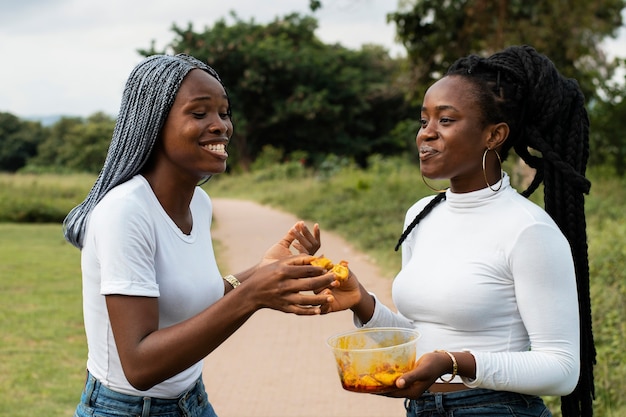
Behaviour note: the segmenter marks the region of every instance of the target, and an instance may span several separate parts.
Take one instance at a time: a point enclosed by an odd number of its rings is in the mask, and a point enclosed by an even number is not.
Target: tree
[[[63,167],[63,162],[58,156],[60,149],[64,146],[68,132],[75,126],[83,122],[80,117],[63,117],[47,128],[45,134],[44,138],[37,148],[37,153],[28,162],[29,168],[46,169],[58,169]],[[78,153],[78,150],[73,151]]]
[[[31,157],[36,154],[37,145],[43,139],[42,127],[39,122],[23,121],[9,113],[0,113],[0,171],[15,172],[25,166],[27,160]]]
[[[623,89],[626,82],[626,76],[620,83],[610,84],[606,91],[606,96],[591,103],[590,108],[590,141],[593,146],[593,150],[590,154],[590,164],[611,166],[616,174],[621,177],[626,176],[626,117],[626,102]]]
[[[186,29],[173,26],[176,37],[168,48],[175,53],[182,52],[204,59],[219,72],[227,88],[232,103],[235,128],[231,150],[245,169],[266,145],[282,149],[286,156],[296,151],[305,151],[315,159],[330,153],[352,157],[363,164],[372,152],[393,153],[405,145],[389,140],[387,134],[408,112],[403,93],[393,82],[401,66],[381,47],[369,46],[357,51],[349,50],[339,45],[325,45],[314,35],[317,24],[315,18],[291,14],[265,25],[242,21],[232,12],[234,23],[230,25],[223,19],[201,32],[195,32],[190,24]],[[164,52],[152,49],[139,52],[145,55]]]
[[[114,127],[115,120],[106,114],[98,112],[85,119],[77,117],[64,117],[48,128],[47,135],[38,148],[37,155],[27,162],[31,168],[75,171],[97,173],[103,165]]]
[[[625,0],[606,0],[590,1],[584,0],[562,1],[534,0],[450,0],[446,1],[430,0],[404,0],[398,11],[388,15],[388,20],[396,23],[398,37],[407,49],[408,56],[413,66],[414,97],[421,97],[429,84],[435,79],[455,60],[470,53],[489,54],[513,44],[528,44],[549,57],[565,75],[578,80],[588,100],[593,99],[605,85],[605,81],[611,78],[617,62],[610,62],[600,46],[600,42],[607,36],[614,36],[622,23],[621,12],[625,5]]]

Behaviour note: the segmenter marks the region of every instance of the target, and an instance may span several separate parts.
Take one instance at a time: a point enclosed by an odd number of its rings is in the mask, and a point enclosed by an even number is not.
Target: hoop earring
[[[485,181],[487,185],[493,192],[497,192],[501,189],[504,177],[504,172],[502,169],[502,162],[500,156],[496,150],[494,149],[493,151],[495,154],[498,160],[500,167],[500,169],[501,177],[499,181],[500,183],[498,187],[499,188],[494,189],[489,183],[487,178],[486,167],[486,158],[487,154],[491,149],[487,148],[484,152],[482,159],[482,168]]]
[[[427,187],[434,191],[438,193],[446,192],[446,189],[438,189],[430,185],[426,180],[422,172],[421,175],[421,176],[424,183]]]

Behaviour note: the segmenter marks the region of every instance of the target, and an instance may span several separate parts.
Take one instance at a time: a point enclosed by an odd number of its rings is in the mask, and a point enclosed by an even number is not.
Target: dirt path
[[[403,400],[344,391],[340,385],[333,357],[325,342],[330,335],[354,328],[351,313],[345,312],[315,317],[300,317],[263,309],[258,312],[235,334],[205,360],[204,379],[210,399],[220,417],[399,417],[405,415]],[[297,219],[291,215],[247,201],[223,199],[215,199],[213,237],[220,245],[220,266],[222,273],[237,272],[257,262],[268,247],[282,237]],[[346,259],[364,285],[390,306],[390,281],[381,277],[373,264],[338,236],[324,231],[322,226],[322,253],[331,259]]]

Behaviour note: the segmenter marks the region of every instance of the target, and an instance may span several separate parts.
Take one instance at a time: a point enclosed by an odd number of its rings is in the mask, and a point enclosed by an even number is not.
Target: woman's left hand
[[[417,399],[436,382],[438,378],[448,372],[449,362],[449,358],[443,355],[434,352],[427,353],[420,357],[415,365],[414,369],[402,375],[396,382],[397,390],[381,395],[397,398],[402,398]]]
[[[293,255],[291,248],[292,246],[299,253],[313,255],[321,247],[320,233],[320,229],[317,223],[313,226],[313,232],[308,228],[303,221],[299,221],[292,226],[284,237],[270,248],[264,255],[259,266],[263,266],[280,259]]]

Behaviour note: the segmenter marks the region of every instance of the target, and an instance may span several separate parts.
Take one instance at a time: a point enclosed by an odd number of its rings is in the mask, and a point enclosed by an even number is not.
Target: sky
[[[156,49],[162,49],[175,37],[171,29],[173,24],[184,27],[191,23],[195,31],[201,31],[223,18],[230,22],[230,12],[234,11],[240,19],[264,24],[293,12],[310,15],[309,0],[136,0],[0,0],[0,112],[7,112],[22,118],[58,115],[85,116],[101,111],[113,116],[117,114],[124,84],[132,68],[142,59],[136,50],[149,48],[154,40]],[[318,19],[317,36],[326,43],[338,43],[346,47],[357,49],[368,43],[385,46],[394,57],[403,53],[403,48],[395,42],[395,26],[386,22],[386,14],[397,10],[397,0],[322,0],[323,7],[312,15]],[[626,31],[621,29],[621,38],[607,45],[607,49],[615,55],[626,57]]]

